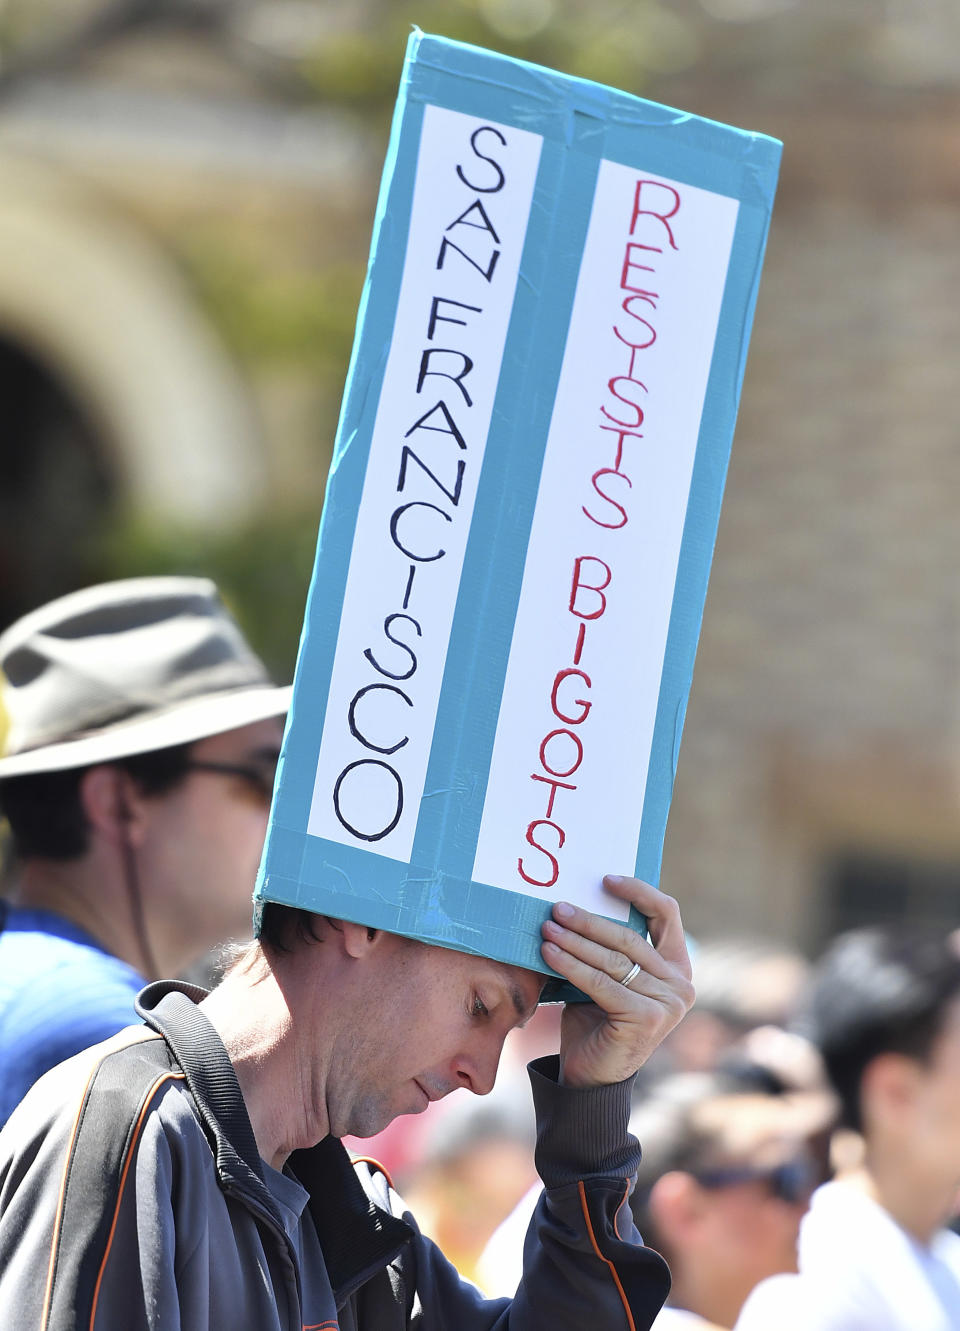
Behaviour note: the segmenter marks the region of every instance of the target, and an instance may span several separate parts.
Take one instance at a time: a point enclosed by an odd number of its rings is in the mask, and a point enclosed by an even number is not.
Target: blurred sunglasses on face
[[[821,1180],[812,1161],[807,1156],[798,1156],[774,1168],[764,1169],[736,1166],[711,1170],[695,1171],[694,1176],[702,1187],[713,1190],[753,1182],[764,1184],[774,1198],[792,1205],[806,1204]]]
[[[187,770],[228,776],[236,780],[252,800],[265,809],[269,809],[272,798],[275,772],[249,764],[194,760],[186,764]]]

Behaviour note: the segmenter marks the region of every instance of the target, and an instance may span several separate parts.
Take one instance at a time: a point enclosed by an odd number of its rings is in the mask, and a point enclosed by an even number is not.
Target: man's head
[[[817,969],[801,1018],[806,1034],[820,1047],[828,1076],[841,1100],[843,1123],[862,1134],[875,1167],[880,1156],[896,1160],[909,1171],[917,1192],[945,1185],[948,1193],[960,1183],[960,956],[942,935],[918,935],[873,928],[842,934],[827,951]]]
[[[15,855],[22,864],[44,864],[78,883],[77,867],[96,856],[120,867],[144,912],[159,960],[178,967],[222,938],[246,930],[249,900],[264,833],[288,690],[275,687],[208,580],[193,578],[142,578],[108,584],[66,596],[26,616],[0,635],[0,666],[5,682],[3,700],[9,721],[5,752],[0,759],[0,810],[7,816]]]
[[[492,1090],[505,1036],[535,1013],[545,977],[515,966],[427,944],[343,920],[335,920],[271,903],[265,907],[258,943],[300,1029],[301,1065],[312,1066],[318,1084],[322,1083],[325,1130],[337,1135],[373,1136],[400,1114],[421,1113],[429,1103],[461,1087],[482,1095]],[[313,1060],[314,1033],[322,1021],[332,1044],[323,1060]]]
[[[843,1123],[857,1131],[864,1131],[864,1089],[878,1060],[904,1060],[918,1067],[933,1067],[960,1003],[960,956],[942,936],[919,936],[872,928],[848,932],[834,941],[817,968],[799,1020],[805,1034],[820,1048],[830,1081],[840,1097]]]

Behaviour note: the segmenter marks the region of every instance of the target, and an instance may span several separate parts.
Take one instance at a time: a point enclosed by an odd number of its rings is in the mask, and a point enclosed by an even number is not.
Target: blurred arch
[[[0,155],[0,326],[11,341],[20,337],[69,382],[97,420],[132,499],[157,513],[224,523],[247,511],[260,492],[265,473],[263,453],[246,387],[175,265],[141,230],[62,171],[14,156]]]
[[[100,447],[96,429],[67,388],[32,351],[0,334],[0,585],[0,629],[21,614],[78,582],[88,581],[92,571],[84,552],[90,548],[89,534],[110,510],[115,494],[115,479]]]

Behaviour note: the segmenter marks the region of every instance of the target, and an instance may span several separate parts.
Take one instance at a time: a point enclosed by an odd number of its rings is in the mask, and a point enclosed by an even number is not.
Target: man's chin
[[[344,1135],[365,1139],[375,1137],[385,1130],[398,1118],[422,1113],[428,1106],[430,1102],[426,1094],[418,1089],[418,1093],[400,1107],[388,1106],[380,1103],[363,1107],[354,1115],[354,1120]]]
[[[431,1102],[427,1093],[417,1086],[413,1095],[400,1107],[389,1110],[389,1117],[376,1131],[381,1131],[398,1118],[422,1114],[429,1106]]]

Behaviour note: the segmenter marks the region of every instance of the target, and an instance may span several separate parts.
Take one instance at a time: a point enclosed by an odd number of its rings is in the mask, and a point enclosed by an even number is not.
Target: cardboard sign
[[[633,873],[656,883],[780,153],[778,143],[518,61],[418,33],[411,37],[377,212],[371,256],[331,471],[256,906],[276,900],[548,972],[540,956],[540,926],[554,900],[566,899],[619,919],[627,909],[601,891],[603,872]]]

